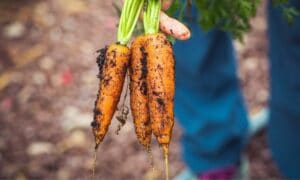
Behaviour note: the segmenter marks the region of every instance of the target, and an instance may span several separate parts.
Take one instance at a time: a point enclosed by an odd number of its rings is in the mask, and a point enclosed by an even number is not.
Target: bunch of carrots
[[[174,122],[174,117],[173,106],[175,85],[174,68],[174,58],[172,46],[165,35],[159,32],[159,24],[161,5],[161,0],[125,0],[120,19],[118,30],[117,42],[99,50],[99,54],[97,61],[99,68],[99,91],[95,102],[94,115],[94,121],[91,123],[96,143],[95,149],[97,149],[107,132],[113,116],[117,108],[124,84],[127,72],[128,71],[130,78],[130,105],[138,141],[148,150],[150,150],[151,138],[153,133],[164,152],[166,163],[167,160]],[[141,35],[134,40],[130,48],[127,46],[142,11],[145,34]],[[126,117],[128,113],[123,106],[122,114]]]

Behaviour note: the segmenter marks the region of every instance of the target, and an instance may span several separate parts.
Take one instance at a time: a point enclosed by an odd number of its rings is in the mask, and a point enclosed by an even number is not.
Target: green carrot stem
[[[136,24],[140,14],[142,8],[144,3],[144,0],[125,0],[121,15],[119,23],[118,31],[117,40],[120,44],[125,45],[127,44],[131,37]]]
[[[159,22],[160,16],[161,4],[161,0],[148,0],[147,2],[147,6],[144,13],[144,24],[145,34],[153,34],[159,32]]]

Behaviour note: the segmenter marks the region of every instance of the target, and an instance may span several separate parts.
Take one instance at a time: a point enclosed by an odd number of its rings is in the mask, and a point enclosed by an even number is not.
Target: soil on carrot
[[[112,0],[103,1],[95,0],[28,0],[20,2],[1,0],[0,5],[0,169],[0,179],[87,179],[92,175],[94,142],[90,124],[93,119],[93,110],[98,88],[98,69],[96,61],[98,48],[116,41],[117,14],[112,5]],[[131,117],[117,136],[114,132],[118,126],[118,122],[114,120],[107,135],[98,150],[96,170],[96,179],[102,179],[119,180],[149,178],[163,179],[164,173],[164,166],[162,152],[155,142],[152,150],[155,167],[154,172],[147,154],[138,143],[134,133],[134,129]],[[247,103],[251,113],[256,112],[267,104],[268,94],[268,75],[266,27],[263,7],[257,17],[253,21],[253,29],[245,38],[244,46],[236,43],[239,60],[239,75]],[[258,179],[281,178],[273,162],[264,137],[265,132],[254,137],[246,151],[250,161],[251,177]],[[180,128],[176,122],[170,150],[170,176],[174,176],[184,168],[180,155]]]

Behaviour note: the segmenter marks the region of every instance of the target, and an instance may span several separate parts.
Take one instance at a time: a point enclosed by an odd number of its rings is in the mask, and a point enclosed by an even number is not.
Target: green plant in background
[[[283,10],[283,16],[286,21],[290,24],[292,24],[294,20],[294,19],[296,16],[300,16],[300,12],[296,8],[289,5],[289,0],[273,0],[273,3],[275,7],[281,7]]]
[[[241,39],[243,32],[250,30],[250,24],[249,20],[256,15],[256,11],[259,4],[259,0],[198,0],[194,2],[201,13],[199,16],[201,26],[204,30],[208,30],[214,27],[219,28],[232,34],[235,38]]]
[[[251,27],[250,23],[250,19],[256,15],[258,7],[261,3],[261,0],[194,0],[196,6],[199,11],[198,20],[199,18],[199,23],[203,29],[207,31],[213,28],[219,29],[230,33],[233,37],[237,39],[242,40],[243,34],[249,31]],[[283,18],[288,22],[286,23],[292,24],[296,16],[300,16],[299,10],[289,4],[289,0],[273,0],[272,2],[274,6],[278,8],[282,8],[282,14]],[[183,21],[183,17],[189,8],[192,0],[188,0],[184,1],[180,0],[173,0],[172,6],[168,9],[167,14],[178,19],[178,20]],[[138,23],[136,28],[134,34],[139,34],[144,31],[142,24]],[[121,11],[116,4],[113,4],[119,16]],[[174,42],[174,38],[170,38],[171,41]],[[147,4],[147,0],[145,1]]]
[[[207,31],[213,28],[216,28],[228,32],[235,38],[241,40],[244,33],[250,30],[251,26],[250,23],[250,19],[255,16],[259,5],[260,5],[261,0],[194,0],[196,6],[199,11],[200,12],[198,16],[199,22],[202,28]],[[273,4],[275,7],[279,7],[283,8],[283,17],[286,19],[287,23],[292,23],[295,17],[300,15],[299,11],[295,7],[291,7],[288,0],[273,0]],[[167,13],[171,16],[174,16],[176,12],[182,12],[182,7],[186,6],[183,5],[181,0],[174,0],[174,2]],[[182,18],[182,13],[178,13],[177,18]],[[189,4],[190,0],[187,0],[186,3]]]

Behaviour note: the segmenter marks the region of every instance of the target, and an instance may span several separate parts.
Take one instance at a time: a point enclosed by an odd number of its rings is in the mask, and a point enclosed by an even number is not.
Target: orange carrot
[[[152,130],[151,128],[149,112],[148,107],[148,98],[147,76],[148,73],[147,68],[147,55],[145,51],[144,44],[144,40],[145,36],[140,36],[132,43],[131,50],[132,58],[131,56],[130,75],[131,79],[130,86],[130,102],[133,119],[134,121],[136,134],[139,141],[147,150],[149,150],[151,141]]]
[[[100,73],[99,74],[100,83],[99,86],[99,91],[95,102],[94,117],[94,121],[91,123],[96,143],[96,149],[103,139],[108,130],[113,115],[116,110],[120,97],[125,78],[126,73],[130,58],[130,50],[126,46],[114,44],[101,50],[100,49],[100,54],[97,59],[98,64]]]
[[[171,138],[172,129],[174,124],[174,113],[173,109],[174,105],[173,101],[174,101],[175,80],[174,73],[174,61],[173,50],[171,45],[167,39],[166,36],[160,33],[150,34],[146,35],[145,45],[145,49],[147,54],[147,71],[148,69],[147,81],[148,89],[149,107],[151,123],[152,130],[158,141],[161,146],[166,150],[168,150],[168,146],[170,142]]]

